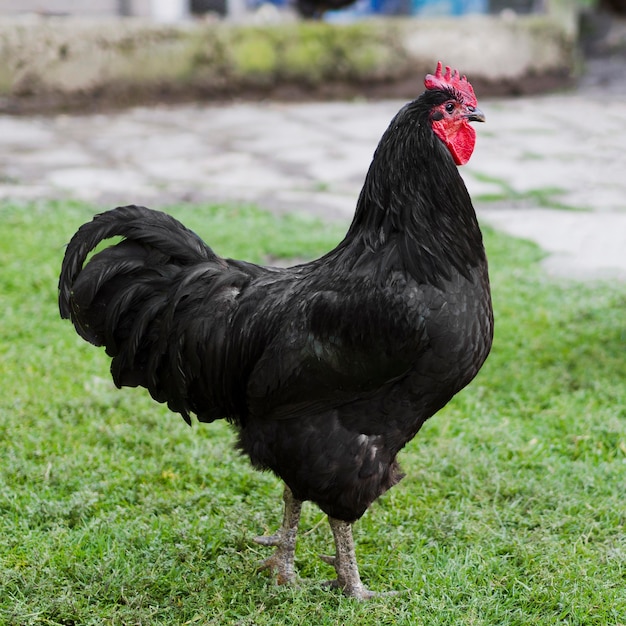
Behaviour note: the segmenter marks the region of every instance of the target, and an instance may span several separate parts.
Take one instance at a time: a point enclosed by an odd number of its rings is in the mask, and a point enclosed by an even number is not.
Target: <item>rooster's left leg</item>
[[[352,532],[352,523],[336,519],[329,516],[328,520],[334,537],[336,552],[336,556],[320,556],[323,560],[335,568],[337,575],[337,579],[330,582],[332,586],[342,589],[345,595],[362,600],[366,600],[381,595],[389,595],[370,591],[362,584],[357,563]]]
[[[346,595],[360,599],[370,599],[374,594],[365,588],[361,581],[357,563],[352,532],[352,525],[348,522],[336,519],[329,516],[328,519],[335,541],[336,553],[335,557],[321,556],[324,561],[334,566],[337,574],[337,578],[331,585],[341,588]]]
[[[294,565],[296,538],[302,505],[301,501],[296,499],[289,488],[285,486],[283,497],[285,504],[283,522],[281,527],[274,535],[257,537],[253,540],[260,545],[277,547],[275,552],[268,558],[259,563],[259,570],[267,569],[276,574],[278,584],[294,583],[296,579]]]

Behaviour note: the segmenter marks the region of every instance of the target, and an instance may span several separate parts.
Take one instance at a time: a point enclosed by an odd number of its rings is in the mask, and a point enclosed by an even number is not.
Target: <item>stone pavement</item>
[[[304,211],[348,223],[373,152],[382,133],[402,103],[397,101],[288,104],[274,102],[140,108],[98,115],[13,117],[0,116],[0,197],[17,199],[76,198],[90,201],[102,209],[121,204],[142,203],[157,209],[180,201],[248,201],[275,211]],[[554,274],[575,278],[626,278],[626,93],[608,93],[592,88],[566,94],[510,100],[480,100],[488,122],[477,126],[477,147],[471,162],[461,169],[482,221],[511,234],[537,241],[549,254],[545,267]]]

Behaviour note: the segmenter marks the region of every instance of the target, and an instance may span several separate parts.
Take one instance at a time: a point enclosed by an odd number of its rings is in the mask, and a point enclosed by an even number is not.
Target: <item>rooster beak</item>
[[[472,121],[485,122],[485,116],[483,112],[479,108],[471,106],[467,106],[468,113],[465,116],[466,119],[471,122]]]

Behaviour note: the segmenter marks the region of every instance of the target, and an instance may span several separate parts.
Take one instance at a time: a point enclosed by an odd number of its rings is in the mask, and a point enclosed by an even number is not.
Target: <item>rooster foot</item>
[[[283,550],[279,548],[269,557],[261,561],[257,566],[257,571],[269,570],[276,578],[276,583],[282,585],[295,583],[296,579],[294,564],[294,555],[292,551],[287,550]]]
[[[337,579],[327,582],[331,587],[341,589],[346,596],[362,600],[367,600],[375,597],[394,596],[398,592],[385,592],[381,593],[371,591],[362,584],[357,564],[351,524],[347,522],[328,517],[335,541],[336,551],[336,556],[319,555],[322,560],[335,568],[337,575]]]
[[[327,555],[318,555],[321,560],[326,563],[334,567],[335,567],[336,563],[336,557]]]
[[[341,589],[345,596],[357,599],[363,601],[384,595],[380,593],[374,592],[364,587],[363,583],[356,585],[351,585],[339,582],[339,579],[326,581],[325,586],[335,589]]]
[[[274,535],[254,537],[254,541],[260,545],[276,548],[275,552],[269,557],[258,564],[258,571],[268,570],[276,576],[277,584],[287,584],[294,583],[296,579],[294,562],[297,530],[300,517],[302,502],[294,498],[289,488],[285,487],[283,497],[285,504],[283,523],[280,529]]]
[[[277,547],[281,545],[281,536],[280,531],[270,536],[258,536],[253,538],[254,542],[260,545],[268,547]]]

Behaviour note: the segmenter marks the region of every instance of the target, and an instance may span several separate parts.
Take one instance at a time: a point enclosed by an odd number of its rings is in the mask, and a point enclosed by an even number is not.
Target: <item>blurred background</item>
[[[481,102],[491,97],[476,153],[462,173],[482,216],[506,231],[532,239],[562,258],[559,271],[567,273],[626,275],[626,242],[623,137],[626,130],[626,0],[355,0],[113,0],[0,0],[0,199],[78,198],[103,207],[132,201],[159,208],[179,202],[246,201],[280,212],[296,211],[348,222],[375,144],[400,103],[421,93],[423,77],[441,60],[468,75]]]
[[[264,4],[270,4],[282,8],[288,8],[289,0],[215,0],[93,0],[89,2],[78,0],[5,0],[0,6],[5,14],[16,14],[32,12],[51,15],[107,15],[147,17],[159,20],[174,20],[183,19],[190,16],[201,17],[212,14],[225,16],[242,9],[253,10]],[[473,13],[497,13],[506,9],[521,13],[543,11],[548,0],[357,0],[353,2],[335,0],[336,4],[354,5],[349,14],[368,15],[374,14],[395,15],[461,15]],[[332,7],[333,0],[326,4]]]
[[[236,97],[291,99],[366,97],[413,97],[416,77],[430,70],[439,58],[464,69],[484,96],[541,93],[575,85],[593,65],[585,64],[585,58],[601,55],[609,60],[596,70],[612,78],[622,67],[626,47],[625,4],[624,0],[98,0],[83,2],[76,0],[3,0],[0,4],[0,111],[17,112],[82,109],[102,105],[127,105],[150,100],[211,100]]]

